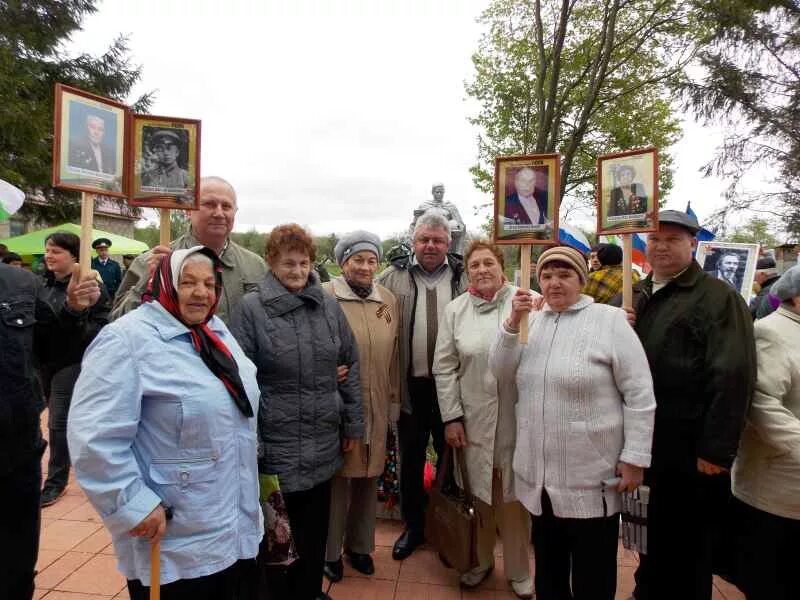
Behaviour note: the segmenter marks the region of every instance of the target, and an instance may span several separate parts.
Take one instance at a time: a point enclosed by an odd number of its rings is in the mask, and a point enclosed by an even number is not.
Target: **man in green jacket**
[[[702,271],[693,257],[699,225],[696,219],[676,210],[660,211],[658,232],[648,234],[647,257],[654,271],[635,287],[635,328],[648,356],[657,402],[651,466],[645,473],[645,484],[650,486],[648,513],[648,553],[640,556],[635,600],[711,599],[714,522],[723,511],[730,493],[729,471],[736,454],[745,416],[754,389],[756,366],[752,320],[743,299],[734,288]]]
[[[233,228],[237,208],[236,193],[231,184],[219,177],[203,177],[200,186],[199,209],[190,212],[191,230],[171,243],[170,247],[156,246],[152,250],[137,257],[126,271],[116,297],[112,317],[116,319],[139,306],[150,275],[161,257],[172,249],[185,249],[198,245],[204,245],[214,250],[219,255],[222,265],[223,292],[216,313],[227,325],[232,310],[246,292],[256,288],[266,275],[267,267],[262,258],[230,240],[229,235]]]

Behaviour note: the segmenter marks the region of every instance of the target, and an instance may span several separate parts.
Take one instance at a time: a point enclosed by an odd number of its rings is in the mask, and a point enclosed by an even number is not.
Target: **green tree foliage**
[[[96,57],[86,54],[73,57],[65,55],[64,44],[71,35],[78,31],[83,17],[96,11],[95,0],[0,0],[0,178],[24,189],[38,187],[48,189],[51,179],[54,84],[60,82],[124,102],[142,73],[140,67],[131,64],[126,39],[118,36],[103,55]],[[75,218],[80,212],[77,194],[56,190],[49,206],[24,205],[23,210],[43,219],[63,221]],[[146,94],[134,102],[134,110],[145,112],[152,101],[152,94]]]
[[[494,0],[478,20],[486,29],[473,56],[474,78],[466,86],[467,93],[480,104],[480,110],[471,122],[479,128],[478,163],[471,169],[476,187],[488,193],[492,188],[493,160],[498,155],[562,152],[561,195],[574,199],[578,205],[593,206],[597,155],[650,145],[660,147],[660,189],[666,193],[672,185],[669,154],[665,150],[679,138],[679,124],[671,105],[668,87],[682,80],[685,65],[691,60],[695,47],[686,35],[696,27],[693,14],[680,0]]]
[[[711,219],[721,226],[729,214],[746,209],[772,214],[781,221],[788,232],[800,237],[800,4],[792,0],[694,0],[696,5],[713,27],[698,57],[702,68],[701,75],[687,82],[682,88],[697,116],[709,122],[720,122],[726,126],[726,136],[715,157],[704,167],[707,174],[714,173],[730,180],[725,206]],[[771,185],[756,191],[746,189],[749,174],[765,167],[773,168],[777,175]]]
[[[259,256],[264,256],[265,246],[267,234],[258,232],[255,228],[253,228],[246,232],[240,233],[235,232],[231,233],[231,239],[236,243],[253,252]]]
[[[740,243],[758,243],[764,248],[774,248],[780,244],[779,240],[771,233],[769,222],[764,219],[755,218],[740,226],[735,228],[731,234],[720,239],[726,241]]]

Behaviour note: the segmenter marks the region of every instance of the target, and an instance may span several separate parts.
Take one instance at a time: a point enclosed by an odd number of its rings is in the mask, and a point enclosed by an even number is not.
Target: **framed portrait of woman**
[[[494,199],[494,241],[498,244],[515,244],[554,245],[558,243],[558,212],[560,192],[560,153],[548,154],[499,157],[495,160]]]
[[[626,233],[649,232],[658,231],[658,157],[656,148],[647,148],[599,156],[597,163],[597,235],[610,235]]]
[[[200,120],[135,114],[131,118],[130,130],[129,167],[131,180],[130,191],[130,203],[137,206],[176,209],[197,209],[200,174],[200,154],[201,124]]]
[[[129,108],[121,103],[73,87],[55,84],[55,114],[52,187],[122,198],[127,196],[127,174],[125,157]]]

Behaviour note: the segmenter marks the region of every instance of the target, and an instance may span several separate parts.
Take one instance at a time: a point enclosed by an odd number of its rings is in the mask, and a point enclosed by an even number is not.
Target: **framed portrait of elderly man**
[[[121,103],[74,88],[56,83],[55,92],[55,116],[53,160],[53,187],[101,195],[127,197],[127,176],[125,156],[129,108]]]
[[[748,303],[752,294],[753,284],[759,252],[759,244],[700,241],[697,248],[696,259],[704,271],[737,290]]]
[[[597,231],[599,235],[658,231],[658,159],[656,147],[599,156],[597,163]]]
[[[130,203],[137,206],[176,209],[197,209],[198,193],[200,177],[200,150],[201,124],[199,120],[145,115],[131,115],[129,160],[131,184]]]
[[[534,155],[498,157],[495,162],[494,240],[498,244],[518,244],[553,245],[558,243],[558,211],[560,192],[560,154],[541,154]]]

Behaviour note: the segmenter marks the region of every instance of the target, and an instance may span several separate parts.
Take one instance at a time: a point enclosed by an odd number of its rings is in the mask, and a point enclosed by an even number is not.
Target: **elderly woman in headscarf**
[[[594,303],[591,297],[580,294],[587,277],[587,265],[582,255],[571,247],[561,246],[545,250],[535,266],[543,297],[535,300],[528,292],[519,290],[512,300],[511,314],[497,333],[489,358],[490,369],[501,383],[515,382],[518,390],[516,444],[513,459],[516,496],[532,514],[536,597],[542,600],[614,600],[616,588],[618,530],[622,491],[635,489],[642,481],[644,468],[650,464],[655,403],[652,380],[645,352],[621,309]],[[529,321],[529,344],[520,345],[517,331],[523,318]]]
[[[278,476],[299,558],[290,568],[288,582],[291,600],[314,600],[327,597],[322,588],[333,477],[343,464],[343,455],[352,450],[364,434],[363,415],[357,346],[343,310],[334,298],[322,290],[318,276],[312,269],[315,253],[312,236],[296,223],[276,226],[266,241],[265,255],[270,271],[258,289],[247,294],[234,312],[231,329],[257,368],[261,395],[259,414],[259,473]],[[338,366],[346,367],[344,376],[339,380]]]
[[[800,266],[794,266],[785,272],[769,291],[782,302],[777,309],[767,317],[757,320],[754,325],[758,367],[756,387],[732,473],[732,490],[738,510],[737,526],[741,535],[739,575],[741,579],[737,582],[750,600],[786,600],[799,597],[794,572],[800,537]]]
[[[382,255],[380,238],[365,231],[356,231],[343,237],[333,250],[343,274],[322,287],[336,299],[350,324],[358,348],[361,392],[364,417],[364,434],[344,458],[344,464],[333,479],[325,574],[332,581],[339,581],[343,575],[342,550],[355,570],[368,575],[374,574],[374,564],[371,555],[375,547],[376,498],[377,478],[384,470],[388,423],[397,421],[399,414],[398,328],[399,318],[395,296],[387,289],[373,281]]]
[[[504,573],[516,595],[521,598],[531,598],[533,590],[528,552],[530,516],[514,495],[511,462],[515,441],[514,406],[518,400],[514,380],[499,382],[488,369],[489,349],[499,327],[511,312],[511,301],[516,289],[507,282],[504,275],[504,258],[498,247],[477,239],[466,249],[465,262],[469,283],[468,293],[458,297],[447,305],[439,326],[433,367],[446,441],[451,447],[464,449],[465,466],[481,519],[478,534],[478,567],[461,575],[461,585],[474,588],[488,576],[494,565],[494,550],[498,528],[502,539]]]
[[[112,535],[115,552],[132,600],[148,599],[151,582],[150,561],[151,543],[161,540],[160,582],[166,598],[236,599],[255,590],[255,557],[264,531],[258,496],[256,422],[259,394],[255,368],[221,320],[214,315],[222,285],[220,261],[212,250],[199,246],[165,255],[152,274],[144,304],[103,329],[88,349],[73,397],[68,430],[69,446],[78,481]]]

